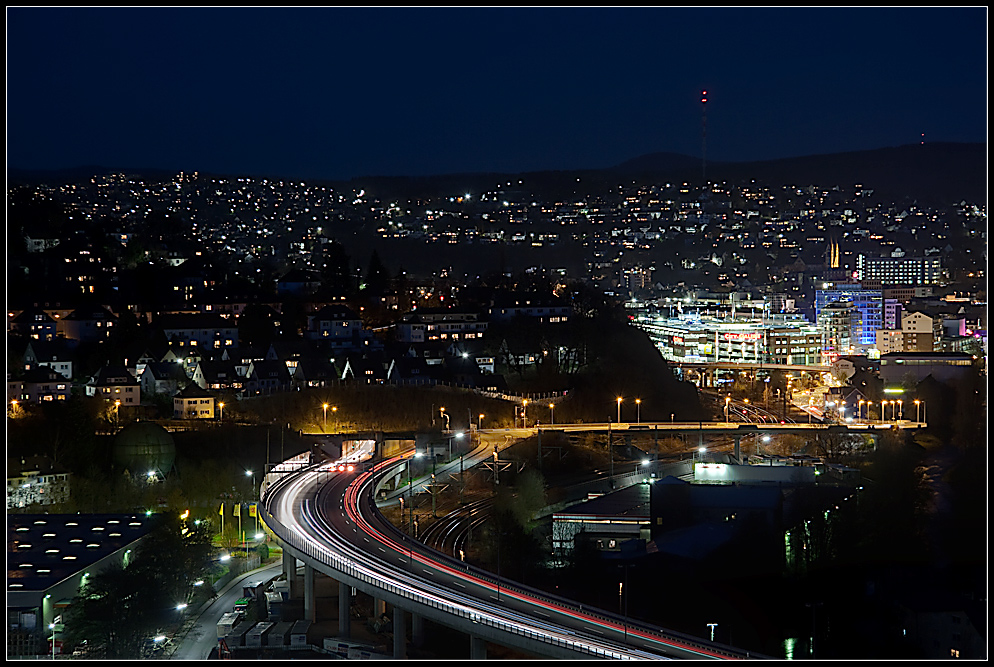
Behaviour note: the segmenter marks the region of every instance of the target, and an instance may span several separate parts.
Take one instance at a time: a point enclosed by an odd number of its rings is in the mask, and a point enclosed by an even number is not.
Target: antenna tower
[[[706,115],[707,91],[706,90],[702,90],[701,98],[702,108],[702,177],[706,186]]]

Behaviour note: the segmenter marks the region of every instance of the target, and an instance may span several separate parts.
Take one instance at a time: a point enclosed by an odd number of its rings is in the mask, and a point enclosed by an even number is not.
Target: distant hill
[[[941,204],[966,200],[987,203],[987,145],[982,143],[928,143],[870,150],[752,162],[707,162],[707,180],[736,182],[753,179],[773,187],[788,185],[850,188],[858,182],[875,191],[874,198],[901,199],[907,197],[924,203]],[[413,177],[359,177],[346,182],[311,179],[315,183],[364,188],[373,196],[404,198],[450,196],[462,192],[481,193],[507,181],[523,180],[523,189],[548,196],[598,194],[621,183],[677,181],[701,184],[701,158],[673,153],[653,153],[634,158],[612,167],[592,170],[565,170],[517,173],[474,173]],[[160,169],[130,169],[95,167],[79,167],[52,171],[8,169],[8,185],[48,182],[78,182],[98,173],[129,173],[151,178],[171,179],[177,172]]]
[[[947,203],[963,199],[986,201],[987,185],[987,144],[969,143],[927,143],[879,149],[751,162],[707,162],[707,177],[709,181],[738,181],[753,179],[771,185],[818,185],[824,187],[838,186],[848,188],[859,182],[875,191],[875,197],[901,198],[908,197],[924,202]],[[666,153],[655,153],[633,159],[605,171],[619,176],[623,174],[641,181],[677,179],[699,184],[701,180],[701,159]]]

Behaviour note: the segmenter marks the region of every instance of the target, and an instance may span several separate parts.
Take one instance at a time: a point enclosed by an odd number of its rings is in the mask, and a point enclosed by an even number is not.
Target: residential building
[[[347,306],[337,304],[325,306],[312,315],[308,315],[308,323],[305,337],[311,340],[325,341],[334,349],[343,349],[348,348],[359,349],[362,345],[362,324],[358,315]]]
[[[461,311],[439,308],[425,308],[407,313],[395,326],[397,340],[406,343],[420,343],[437,340],[474,340],[482,337],[489,323],[481,319],[479,313],[472,311]]]
[[[141,391],[139,382],[131,375],[130,371],[122,366],[112,366],[108,365],[100,369],[87,385],[87,395],[98,396],[113,403],[120,401],[120,407],[134,407],[140,404]]]
[[[174,419],[215,419],[215,400],[213,395],[194,384],[192,384],[173,396]]]
[[[7,472],[7,509],[24,508],[33,505],[52,505],[68,501],[70,492],[70,473],[46,456],[38,455],[8,461]]]
[[[216,313],[169,313],[160,315],[152,322],[162,330],[168,341],[181,348],[193,346],[206,351],[214,351],[238,347],[238,334],[237,325],[233,319],[228,319]]]
[[[174,395],[188,383],[189,379],[186,375],[181,364],[174,362],[153,362],[145,365],[142,372],[138,378],[143,395],[161,394]]]
[[[71,391],[71,383],[63,376],[50,368],[44,366],[40,366],[25,372],[20,378],[8,380],[7,385],[7,396],[8,402],[16,400],[24,403],[39,404],[50,401],[63,401],[69,398]]]
[[[537,295],[503,294],[496,296],[490,310],[490,320],[494,322],[509,322],[517,316],[535,317],[540,323],[558,324],[567,322],[572,315],[572,307],[565,302],[556,298]]]
[[[263,360],[261,361],[253,361],[250,365],[245,380],[245,390],[248,395],[260,395],[289,390],[291,381],[290,373],[284,361],[273,360]]]
[[[106,308],[102,306],[83,306],[75,310],[60,322],[67,338],[79,342],[98,342],[108,339],[116,326],[117,318]]]
[[[20,334],[26,338],[34,340],[51,341],[57,337],[57,323],[49,314],[39,307],[33,306],[24,310],[10,320],[9,326],[11,333]]]
[[[914,257],[910,256],[896,257],[873,257],[860,253],[856,259],[856,280],[874,280],[889,285],[933,285],[942,281],[945,276],[940,255],[925,257]]]
[[[24,356],[24,369],[29,370],[39,367],[48,367],[60,374],[68,380],[73,377],[75,355],[66,339],[56,339],[51,341],[41,340],[32,340],[28,342]]]

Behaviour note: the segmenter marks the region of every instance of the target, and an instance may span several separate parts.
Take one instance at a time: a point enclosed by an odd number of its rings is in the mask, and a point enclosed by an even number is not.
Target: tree
[[[254,347],[263,348],[267,347],[276,339],[277,331],[273,321],[274,311],[267,306],[259,304],[248,304],[238,319],[239,344],[246,347]]]
[[[324,259],[322,269],[322,287],[325,292],[338,295],[343,294],[348,296],[354,294],[354,282],[350,268],[351,260],[343,245],[337,241],[333,241],[324,246]]]
[[[389,275],[386,268],[381,261],[379,257],[378,252],[374,250],[370,259],[367,272],[365,279],[365,291],[367,295],[373,297],[382,295],[387,289],[389,282]]]
[[[122,563],[117,563],[88,578],[66,613],[64,642],[69,650],[85,641],[91,646],[104,646],[104,657],[111,659],[136,659],[142,657],[143,644],[153,633],[177,620],[177,605],[187,603],[192,599],[195,588],[192,584],[206,573],[210,562],[210,543],[206,525],[188,525],[173,511],[155,516],[153,528],[140,542],[131,558]]]

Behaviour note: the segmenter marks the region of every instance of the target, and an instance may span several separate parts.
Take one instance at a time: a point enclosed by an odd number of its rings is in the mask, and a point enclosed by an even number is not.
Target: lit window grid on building
[[[924,285],[935,284],[941,281],[944,277],[940,256],[928,257],[869,257],[861,254],[857,256],[857,280],[876,280],[884,284],[901,285]]]

